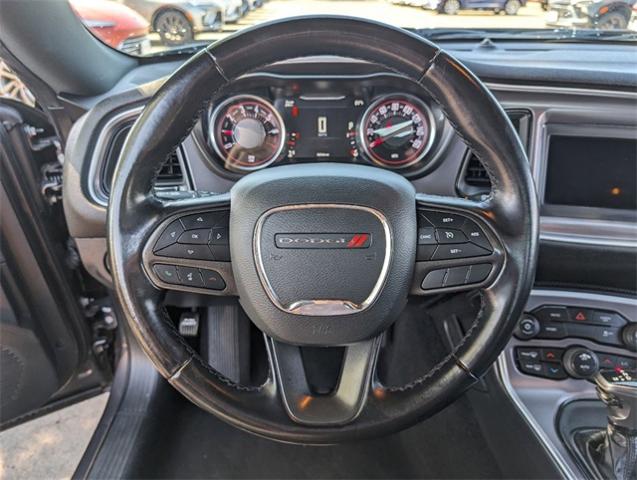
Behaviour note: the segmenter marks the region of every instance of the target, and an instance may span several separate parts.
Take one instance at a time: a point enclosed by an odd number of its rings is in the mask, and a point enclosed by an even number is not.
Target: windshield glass
[[[281,18],[312,14],[338,14],[373,19],[401,27],[420,30],[432,39],[521,38],[548,40],[635,40],[632,32],[636,31],[637,0],[332,0],[70,0],[72,7],[88,29],[98,38],[110,46],[133,55],[154,55],[174,49],[208,44],[249,26]]]

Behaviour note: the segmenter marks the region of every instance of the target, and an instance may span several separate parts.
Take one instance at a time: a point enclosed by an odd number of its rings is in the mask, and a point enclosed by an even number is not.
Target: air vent
[[[177,149],[171,153],[159,172],[156,179],[156,185],[161,187],[172,186],[181,186],[184,182],[184,178],[182,166]]]
[[[134,122],[130,121],[120,126],[112,135],[108,146],[106,158],[103,165],[101,186],[104,196],[108,197],[116,165],[124,143],[133,123]],[[183,171],[184,165],[182,159],[182,151],[178,148],[171,153],[162,167],[156,178],[155,187],[162,189],[176,189],[180,190],[188,188],[188,183]]]
[[[464,177],[464,182],[470,186],[486,188],[490,188],[491,184],[488,174],[483,165],[473,152],[470,152],[467,159],[467,165]]]
[[[457,183],[457,188],[458,194],[464,197],[475,198],[489,194],[491,187],[491,182],[486,170],[475,154],[469,149],[466,154],[460,176]],[[521,141],[528,153],[528,139],[531,117],[531,113],[527,110],[508,110],[507,113],[518,133]]]

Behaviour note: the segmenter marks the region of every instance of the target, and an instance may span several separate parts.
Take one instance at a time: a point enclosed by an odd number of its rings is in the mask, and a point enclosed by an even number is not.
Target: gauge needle
[[[377,129],[372,132],[375,134],[384,137],[392,136],[397,133],[405,129],[413,124],[413,120],[407,120],[409,121],[402,122],[395,125]]]
[[[370,148],[374,148],[382,143],[389,138],[394,137],[402,137],[411,134],[413,130],[412,127],[414,121],[411,120],[387,127],[377,129],[372,132],[375,134],[380,136],[370,143]]]

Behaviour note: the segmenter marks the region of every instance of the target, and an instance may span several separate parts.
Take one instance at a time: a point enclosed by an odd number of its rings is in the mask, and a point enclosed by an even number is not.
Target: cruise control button
[[[159,279],[164,282],[170,284],[179,284],[180,282],[177,272],[176,266],[172,265],[158,264],[153,265],[153,270]]]
[[[417,245],[429,245],[436,244],[435,231],[434,227],[424,227],[422,228],[418,228],[418,236]]]
[[[429,211],[424,211],[424,216],[435,226],[441,228],[459,228],[463,225],[465,221],[465,217],[456,214],[452,214],[443,212]]]
[[[196,287],[202,287],[204,286],[202,278],[200,273],[198,269],[192,267],[178,266],[178,272],[182,285]]]
[[[213,256],[208,246],[206,245],[190,245],[177,243],[163,249],[156,253],[156,255],[170,257],[186,259],[213,260]]]
[[[463,224],[461,228],[464,233],[467,237],[470,242],[475,244],[490,251],[493,251],[493,247],[480,227],[474,222],[468,219],[464,224]]]
[[[432,257],[432,260],[445,260],[457,258],[465,258],[490,255],[490,252],[471,243],[465,243],[461,244],[439,245]]]
[[[424,213],[420,212],[418,212],[418,216],[417,220],[418,226],[419,228],[432,227],[433,227],[433,225],[426,217]]]
[[[178,242],[184,244],[198,244],[203,245],[207,244],[209,239],[211,229],[196,229],[186,231],[179,237]]]
[[[156,252],[164,248],[177,242],[177,241],[184,230],[182,225],[180,221],[176,220],[169,225],[163,232],[155,244],[153,251]]]
[[[211,234],[210,239],[210,243],[213,245],[229,245],[229,229],[226,227],[214,227]]]
[[[492,269],[492,264],[478,264],[476,265],[471,265],[469,273],[466,280],[466,284],[472,284],[481,282],[485,280],[489,275]]]
[[[454,229],[436,228],[436,236],[438,243],[443,244],[451,244],[466,243],[467,239],[463,232],[459,230]]]
[[[536,317],[542,321],[553,322],[565,322],[569,321],[569,316],[566,307],[559,307],[545,306],[537,309],[533,312]]]
[[[229,262],[231,260],[230,255],[230,249],[228,245],[210,245],[209,247],[212,254],[212,259],[215,261]]]
[[[448,268],[448,273],[444,285],[446,287],[451,287],[455,286],[464,285],[465,283],[469,268],[468,266],[462,266],[458,267]]]
[[[430,260],[435,251],[436,251],[437,245],[417,245],[416,260],[419,261],[426,261]]]
[[[211,270],[204,269],[200,269],[204,284],[204,288],[215,290],[223,290],[226,288],[226,284],[222,277],[218,272]]]
[[[428,273],[422,281],[421,288],[425,290],[437,288],[442,288],[444,280],[448,269],[438,269],[440,270],[435,270]]]
[[[620,327],[624,326],[627,322],[622,316],[617,313],[613,312],[601,311],[594,311],[593,314],[592,323],[607,326],[616,327]]]

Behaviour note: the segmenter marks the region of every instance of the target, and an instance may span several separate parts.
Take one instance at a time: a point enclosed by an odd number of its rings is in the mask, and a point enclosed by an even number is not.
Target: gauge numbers
[[[406,168],[422,160],[430,148],[433,142],[435,125],[432,112],[422,101],[410,95],[402,94],[395,94],[381,97],[372,103],[364,114],[359,126],[358,141],[366,155],[371,161],[383,167],[395,169]]]
[[[285,126],[277,110],[268,102],[258,97],[249,95],[240,95],[228,99],[219,105],[211,115],[210,126],[210,137],[214,150],[225,162],[227,168],[248,171],[265,167],[275,161],[280,155],[283,149],[285,137]]]

